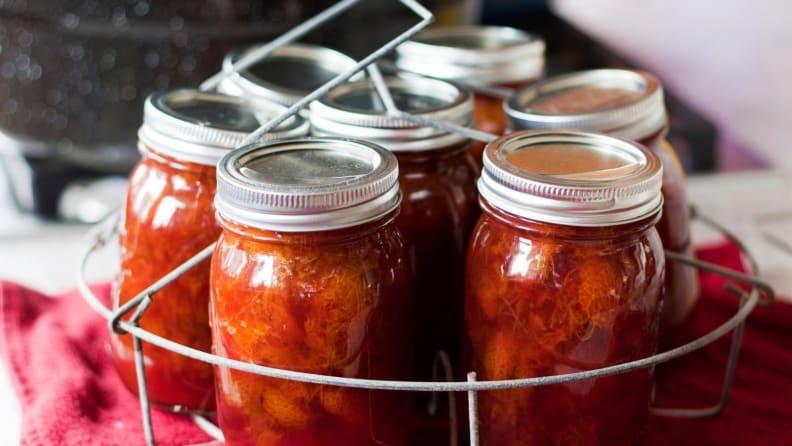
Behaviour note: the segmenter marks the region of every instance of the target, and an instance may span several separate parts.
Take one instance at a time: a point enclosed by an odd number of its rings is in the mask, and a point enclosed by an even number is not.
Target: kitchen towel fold
[[[122,445],[144,444],[139,402],[122,384],[113,369],[107,349],[107,323],[89,308],[75,290],[53,299],[14,283],[0,283],[0,355],[7,365],[21,403],[23,413],[22,444],[28,446],[51,445]],[[792,309],[792,305],[778,302],[769,308],[757,308],[748,320],[730,405],[719,417],[704,419],[683,419],[651,416],[643,443],[648,446],[669,445],[695,445],[792,444]],[[701,350],[658,367],[657,405],[692,408],[706,406],[718,402],[730,340],[729,335]],[[700,303],[690,323],[678,333],[678,340],[688,340],[700,336],[728,319],[737,309],[737,299],[723,290],[723,278],[709,273],[701,273],[702,294]],[[189,419],[153,409],[155,436],[159,445],[180,445],[210,441]],[[699,258],[741,270],[739,253],[734,245],[726,243],[698,250]],[[108,296],[109,286],[101,286],[94,289],[99,296]]]

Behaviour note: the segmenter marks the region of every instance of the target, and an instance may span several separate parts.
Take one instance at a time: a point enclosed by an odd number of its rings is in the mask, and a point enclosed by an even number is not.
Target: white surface
[[[717,123],[721,131],[759,153],[775,167],[792,173],[792,162],[790,112],[792,108],[792,60],[789,56],[792,48],[792,3],[787,0],[741,1],[707,0],[595,0],[554,0],[553,5],[560,15],[657,75],[667,87]]]

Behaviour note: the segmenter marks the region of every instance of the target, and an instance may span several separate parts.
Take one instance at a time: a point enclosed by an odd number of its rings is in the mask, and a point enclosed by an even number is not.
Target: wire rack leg
[[[447,352],[440,350],[435,356],[433,367],[433,379],[437,381],[441,374],[440,369],[442,366],[442,374],[446,381],[454,381],[453,367],[450,357]],[[449,420],[450,435],[449,436],[449,446],[458,446],[458,420],[456,408],[456,392],[449,391],[446,392],[448,400]],[[438,402],[441,392],[432,392],[429,404],[428,412],[433,416],[437,413]]]
[[[704,418],[716,416],[722,413],[729,401],[734,382],[745,325],[744,320],[735,327],[732,338],[719,402],[715,405],[707,408],[695,409],[673,408],[652,408],[651,413],[656,415],[672,417],[697,418]],[[740,306],[741,308],[746,304],[748,295],[735,287],[729,289],[740,296]]]
[[[469,424],[470,446],[479,446],[479,434],[478,430],[479,426],[478,413],[478,408],[477,391],[473,390],[468,390],[468,408]],[[476,372],[469,372],[467,375],[467,381],[470,383],[476,381]]]
[[[136,372],[142,419],[146,444],[152,446],[156,445],[154,438],[150,404],[148,396],[147,386],[144,363],[144,358],[141,340],[137,336],[133,336],[134,359]],[[133,326],[138,327],[140,318],[151,303],[151,298],[147,295],[140,304],[130,320],[130,322]]]

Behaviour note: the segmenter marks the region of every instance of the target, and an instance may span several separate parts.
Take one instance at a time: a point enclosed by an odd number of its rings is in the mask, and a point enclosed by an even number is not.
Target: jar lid
[[[503,106],[513,129],[568,128],[607,133],[611,135],[631,139],[642,139],[656,132],[666,124],[666,115],[662,86],[655,77],[645,72],[620,69],[598,69],[567,74],[549,78],[515,92]]]
[[[392,151],[419,151],[443,148],[466,140],[465,136],[429,127],[421,126],[409,121],[388,116],[372,82],[367,80],[339,85],[322,98],[312,103],[310,107],[311,130],[313,134],[327,136],[346,136],[374,141]],[[447,82],[417,77],[405,78],[387,77],[385,82],[397,107],[401,110],[424,118],[462,126],[470,126],[473,121],[473,104],[470,94]]]
[[[608,226],[624,224],[640,220],[660,211],[663,200],[661,192],[662,178],[662,166],[659,158],[639,144],[605,135],[572,131],[551,130],[518,131],[495,140],[486,147],[484,154],[484,167],[478,185],[480,195],[496,208],[521,217],[544,222],[573,226]]]
[[[251,132],[286,110],[283,106],[269,101],[261,100],[248,100],[216,93],[209,93],[188,89],[181,89],[151,94],[145,101],[143,123],[138,133],[141,145],[150,147],[158,152],[185,161],[214,166],[227,152],[243,142]],[[305,136],[308,131],[308,123],[301,116],[293,116],[286,120],[272,131],[260,137],[261,141],[292,137]]]
[[[340,52],[321,46],[293,43],[276,49],[266,57],[247,69],[232,74],[220,83],[218,91],[237,96],[249,96],[265,98],[287,106],[293,105],[305,96],[356,64],[355,60]],[[233,71],[232,65],[245,56],[259,47],[254,46],[243,50],[237,50],[224,57],[223,70],[227,72]],[[358,73],[352,79],[362,79],[364,74]]]
[[[250,145],[231,152],[222,159],[217,168],[217,192],[214,205],[220,215],[236,222],[261,229],[288,232],[301,232],[334,229],[358,225],[381,217],[397,208],[401,199],[398,183],[398,165],[394,155],[378,145],[363,141],[338,138],[302,138],[292,140]]]
[[[540,36],[509,27],[491,26],[453,26],[433,28],[422,32],[411,40],[401,44],[396,50],[397,58],[396,65],[404,70],[446,80],[463,80],[476,84],[491,85],[525,81],[541,77],[544,67],[545,42]]]

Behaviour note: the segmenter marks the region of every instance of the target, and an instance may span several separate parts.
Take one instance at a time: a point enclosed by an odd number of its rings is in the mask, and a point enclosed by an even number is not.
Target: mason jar
[[[215,170],[218,161],[264,122],[282,112],[285,107],[265,101],[253,102],[223,95],[183,89],[154,94],[145,103],[143,124],[139,131],[140,161],[131,173],[120,240],[121,270],[114,291],[114,309],[123,304],[216,240],[220,233],[213,204],[216,183]],[[199,350],[209,351],[211,342],[208,321],[209,281],[209,261],[205,260],[151,296],[153,301],[140,320],[140,326],[151,333]],[[210,365],[149,344],[144,344],[145,366],[149,398],[157,405],[174,410],[208,411],[214,407],[213,378]],[[134,392],[138,392],[131,335],[112,335],[110,341],[113,360],[124,384]],[[262,138],[264,140],[305,135],[309,126],[301,117],[293,117]]]
[[[462,315],[464,259],[468,239],[479,214],[475,184],[478,173],[469,151],[471,141],[466,137],[388,116],[379,100],[373,84],[368,80],[339,86],[311,105],[311,130],[314,135],[352,136],[378,143],[395,154],[399,164],[399,184],[404,198],[396,224],[404,238],[414,286],[415,304],[413,314],[413,380],[433,380],[437,352],[445,352],[454,368],[459,365],[460,335],[462,331]],[[397,107],[414,115],[464,126],[471,124],[472,106],[470,94],[445,81],[417,78],[386,78],[385,83]],[[429,400],[429,394],[417,394],[417,417],[414,437],[447,439],[449,434],[448,411],[446,406],[430,417],[425,407]],[[410,443],[415,445],[419,438],[413,438]]]
[[[657,350],[659,317],[664,278],[664,254],[655,226],[662,210],[662,166],[658,157],[634,143],[598,134],[548,130],[516,132],[490,143],[484,153],[484,170],[478,184],[484,211],[472,237],[467,260],[465,310],[468,370],[476,371],[480,380],[503,380],[557,375],[600,368],[651,356]],[[554,385],[479,392],[480,440],[486,445],[539,444],[631,445],[639,441],[648,412],[653,370],[646,368],[626,373]]]
[[[663,166],[663,185],[664,205],[662,215],[657,227],[665,249],[680,254],[692,256],[692,245],[690,233],[690,219],[684,171],[674,150],[664,137],[669,129],[661,83],[647,72],[618,69],[602,69],[567,74],[550,78],[515,93],[507,103],[506,108],[512,129],[569,128],[600,132],[637,141],[648,148],[661,159]],[[678,262],[671,262],[667,267],[665,300],[663,309],[662,332],[669,333],[689,319],[698,301],[698,282],[695,269]]]
[[[296,371],[336,376],[377,379],[406,379],[409,372],[409,279],[401,237],[395,223],[401,197],[398,185],[398,167],[394,155],[374,144],[348,139],[316,138],[251,145],[228,154],[218,166],[217,215],[223,230],[212,260],[210,317],[214,353],[235,360]],[[410,397],[403,392],[346,388],[270,378],[216,366],[218,421],[228,445],[338,444],[351,445],[404,445]]]

